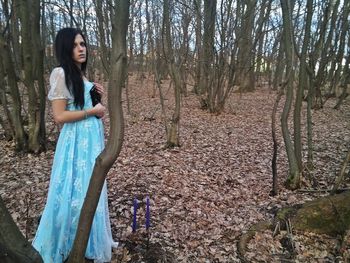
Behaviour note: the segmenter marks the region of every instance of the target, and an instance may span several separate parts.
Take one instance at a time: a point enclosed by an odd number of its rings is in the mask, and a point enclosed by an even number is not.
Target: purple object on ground
[[[134,198],[133,205],[133,219],[132,228],[132,232],[135,232],[137,228],[137,215],[138,203],[136,198]]]
[[[150,226],[150,203],[149,196],[147,196],[146,199],[146,221],[145,225],[147,231],[148,230]]]

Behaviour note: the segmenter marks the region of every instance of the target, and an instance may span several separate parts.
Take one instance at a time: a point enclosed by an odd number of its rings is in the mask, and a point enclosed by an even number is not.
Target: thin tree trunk
[[[100,49],[102,68],[103,66],[103,73],[104,75],[108,75],[108,71],[110,66],[109,63],[109,55],[110,53],[106,44],[106,40],[107,36],[106,37],[105,31],[107,23],[106,21],[108,18],[108,16],[103,15],[103,2],[102,0],[98,0],[94,2],[95,4],[96,15],[98,30],[98,40]]]
[[[45,127],[41,118],[45,112],[45,93],[43,85],[43,79],[36,83],[35,84],[35,75],[36,69],[42,69],[36,71],[41,73],[40,79],[43,77],[42,66],[35,64],[38,63],[44,63],[37,54],[39,48],[40,51],[40,44],[37,46],[40,41],[40,33],[32,27],[40,27],[40,0],[30,0],[32,1],[20,0],[21,20],[22,26],[21,30],[23,53],[24,75],[24,83],[28,91],[28,115],[29,119],[28,146],[28,150],[36,153],[43,149],[45,140],[44,136],[45,132],[41,130]],[[38,86],[39,93],[38,95],[35,87],[37,83]],[[30,13],[30,8],[33,9]]]
[[[138,11],[139,15],[138,27],[139,33],[139,50],[138,69],[138,73],[141,79],[141,86],[143,86],[144,76],[143,71],[144,73],[144,42],[143,29],[142,24],[143,26],[143,19],[141,7],[141,3]]]
[[[216,0],[204,0],[204,29],[202,46],[201,59],[201,73],[199,89],[199,94],[204,95],[200,98],[201,108],[209,108],[210,104],[209,100],[211,100],[212,96],[211,92],[213,88],[212,85],[213,74],[211,69],[214,59],[214,38],[215,28],[216,6]]]
[[[41,151],[46,149],[46,129],[45,122],[46,100],[46,94],[44,76],[44,58],[45,50],[42,44],[40,30],[40,4],[42,1],[38,0],[34,0],[32,5],[33,11],[33,25],[31,29],[31,34],[34,48],[33,51],[33,76],[35,80],[36,87],[38,98],[38,105],[39,109],[37,112],[37,125],[39,130],[38,133],[38,139],[40,146]]]
[[[288,127],[288,118],[292,103],[293,95],[293,83],[294,79],[293,60],[293,42],[291,12],[291,5],[290,0],[281,0],[282,11],[283,19],[285,52],[286,56],[286,89],[287,87],[286,95],[286,99],[283,110],[282,114],[281,119],[282,132],[285,144],[289,165],[289,175],[286,182],[286,186],[291,189],[297,189],[300,185],[300,171],[299,171],[294,151],[293,146]]]
[[[95,213],[102,188],[107,174],[120,153],[124,136],[124,121],[121,100],[122,89],[124,85],[126,70],[127,60],[126,37],[128,28],[129,16],[129,10],[130,0],[115,0],[116,11],[114,20],[113,37],[113,48],[111,62],[112,68],[110,72],[108,90],[108,105],[110,121],[110,134],[105,148],[97,158],[93,172],[81,212],[78,225],[77,232],[74,242],[73,247],[68,259],[68,263],[75,263],[84,262],[84,257],[93,219]]]
[[[174,85],[175,107],[168,129],[167,138],[167,144],[166,142],[167,147],[175,147],[180,145],[179,140],[179,133],[180,111],[180,107],[181,89],[182,85],[178,67],[175,63],[174,53],[172,43],[171,31],[170,16],[170,0],[164,0],[163,11],[163,39],[164,55],[167,59],[169,71],[171,75]]]
[[[273,79],[273,90],[278,90],[278,89],[282,82],[283,71],[285,67],[284,58],[284,35],[282,31],[280,40],[280,44],[279,46],[277,58],[277,62]],[[283,29],[281,30],[283,31]]]
[[[302,150],[301,127],[301,110],[304,90],[308,83],[307,78],[306,66],[307,52],[309,46],[310,38],[311,27],[311,23],[313,12],[313,0],[307,0],[307,4],[306,9],[307,14],[305,28],[304,38],[301,55],[300,61],[299,76],[299,84],[297,88],[297,91],[294,112],[294,151],[299,171],[303,171],[302,162]]]
[[[314,99],[314,86],[312,82],[313,80],[309,73],[309,82],[307,100],[307,147],[308,151],[307,158],[307,166],[309,170],[313,170],[313,135],[312,113],[312,107]]]
[[[196,16],[195,21],[196,19],[195,36],[196,34],[195,42],[196,58],[197,58],[195,70],[195,79],[194,92],[197,94],[201,94],[200,86],[201,74],[201,70],[202,50],[201,44],[202,34],[202,23],[201,12],[202,0],[195,0],[194,3]]]
[[[273,176],[272,190],[271,192],[272,196],[276,196],[278,193],[278,181],[277,164],[278,144],[276,136],[276,116],[278,105],[283,93],[283,91],[282,93],[283,87],[278,91],[278,93],[273,107],[272,116],[272,121],[271,126],[272,132],[273,148],[272,167],[272,178]]]
[[[12,61],[10,48],[1,34],[0,35],[0,45],[1,47],[0,52],[0,56],[2,59],[5,71],[7,74],[7,81],[10,88],[10,92],[12,99],[13,104],[11,114],[9,115],[12,124],[14,128],[15,140],[15,147],[17,151],[27,151],[27,136],[24,130],[22,117],[21,113],[22,107],[22,103],[17,83],[17,77],[15,71],[14,65]]]
[[[2,63],[0,63],[0,104],[2,107],[4,111],[4,118],[0,116],[0,124],[3,128],[5,134],[5,138],[8,140],[14,139],[15,138],[15,134],[14,130],[11,116],[10,111],[8,107],[8,102],[6,96],[6,92],[5,75],[4,68]],[[1,59],[1,55],[0,53],[0,57]]]
[[[344,178],[346,169],[347,166],[350,161],[350,150],[348,150],[348,152],[344,160],[343,164],[339,173],[337,177],[333,188],[331,193],[334,194],[336,194],[335,193],[339,187]]]
[[[330,70],[330,73],[334,72],[333,78],[332,78],[331,82],[330,89],[328,92],[331,96],[335,95],[335,90],[337,86],[338,86],[342,75],[344,71],[344,67],[343,63],[344,55],[345,51],[346,39],[349,33],[349,19],[350,7],[350,3],[349,1],[345,1],[342,14],[340,35],[339,44],[338,52],[336,55],[336,59],[333,60],[333,63],[334,67],[337,66],[337,70]]]
[[[6,208],[6,207],[0,195],[0,262],[5,263],[39,263],[43,261],[40,255],[31,245],[25,238],[20,231]]]
[[[255,77],[254,62],[253,49],[254,51],[253,42],[254,18],[257,1],[253,0],[246,0],[241,2],[241,4],[236,8],[241,8],[241,25],[238,43],[239,47],[238,54],[238,71],[236,75],[237,79],[236,83],[240,86],[240,91],[251,91],[255,90]]]

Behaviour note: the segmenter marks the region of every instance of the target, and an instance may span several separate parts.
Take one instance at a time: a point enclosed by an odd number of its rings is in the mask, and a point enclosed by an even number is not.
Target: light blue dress
[[[94,116],[91,116],[83,120],[64,124],[58,140],[54,157],[47,200],[33,244],[34,248],[40,253],[45,263],[62,263],[68,256],[73,244],[79,219],[81,209],[92,173],[96,158],[104,147],[104,134],[102,121]],[[97,262],[109,262],[111,258],[112,247],[117,245],[112,238],[108,209],[107,188],[105,182],[100,198],[93,222],[86,252],[86,258],[93,259]],[[68,90],[65,83],[64,72],[62,68],[55,68],[52,72],[50,78],[50,90],[48,96],[49,100],[60,99],[67,99],[67,110],[77,110],[74,105],[72,96]],[[91,82],[85,82],[84,89],[85,104],[84,109],[92,108],[92,104],[89,92],[93,85]]]

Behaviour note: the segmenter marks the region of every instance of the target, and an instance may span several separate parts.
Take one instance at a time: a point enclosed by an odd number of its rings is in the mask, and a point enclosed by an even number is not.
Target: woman
[[[104,147],[104,134],[102,122],[99,118],[104,116],[106,108],[99,103],[93,107],[89,90],[95,85],[98,93],[103,94],[103,88],[100,84],[90,82],[85,78],[85,73],[88,56],[85,38],[80,30],[72,28],[64,28],[57,33],[55,44],[55,51],[60,67],[53,69],[50,78],[50,89],[47,97],[52,101],[53,119],[58,123],[64,124],[57,143],[51,175],[47,201],[36,235],[33,241],[33,245],[41,255],[45,263],[60,263],[67,259],[73,244],[81,209],[86,193],[96,158]],[[108,210],[107,189],[105,183],[101,195],[92,226],[85,256],[96,262],[107,262],[111,260],[111,248],[117,245],[112,238]]]

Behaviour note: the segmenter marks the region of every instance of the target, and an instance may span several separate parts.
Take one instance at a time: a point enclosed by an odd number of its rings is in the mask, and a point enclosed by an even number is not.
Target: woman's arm
[[[86,110],[68,111],[66,109],[67,104],[67,100],[65,99],[58,99],[52,101],[53,116],[56,123],[60,124],[82,120],[88,117],[89,116],[94,116],[103,117],[106,109],[105,108],[102,104],[98,104],[92,108]]]

